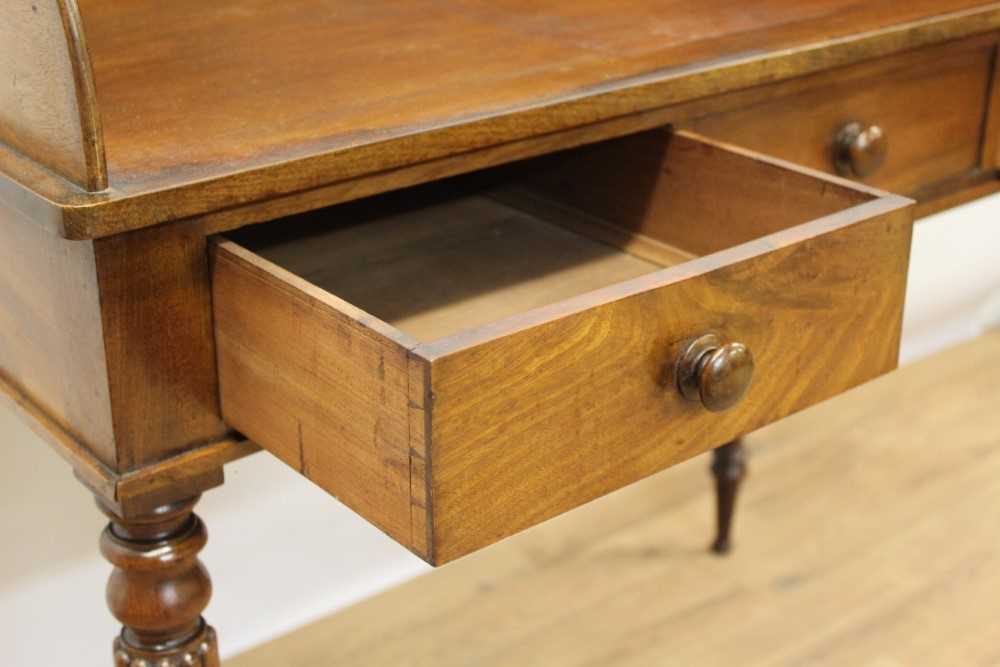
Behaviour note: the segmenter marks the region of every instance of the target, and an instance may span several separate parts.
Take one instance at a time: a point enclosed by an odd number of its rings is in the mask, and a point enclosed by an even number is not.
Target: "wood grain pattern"
[[[866,182],[889,191],[910,195],[920,188],[978,170],[995,42],[995,38],[963,45],[948,44],[808,77],[743,96],[740,107],[693,121],[686,126],[702,134],[835,174],[833,159],[835,134],[845,123],[853,121],[880,126],[888,139],[887,160]]]
[[[107,175],[100,118],[98,111],[92,69],[76,0],[13,0],[4,5],[0,24],[0,140],[89,191],[99,191],[107,187]]]
[[[822,220],[627,283],[511,323],[415,349],[432,361],[431,380],[435,398],[431,416],[436,559],[440,564],[458,557],[893,369],[896,365],[912,212],[893,202],[859,205],[857,213]],[[666,373],[684,339],[715,328],[748,345],[757,361],[757,376],[742,404],[723,415],[708,414],[677,396]]]
[[[832,0],[819,4],[769,0],[749,14],[728,0],[698,4],[641,0],[540,5],[514,0],[501,5],[471,0],[424,0],[404,6],[391,2],[340,3],[334,10],[316,0],[283,4],[184,1],[166,4],[85,2],[83,6],[102,100],[112,190],[99,198],[52,200],[64,234],[87,239],[297,192],[320,206],[328,185],[609,120],[993,30],[1000,28],[1000,6],[978,0],[917,0],[913,2]]]
[[[618,249],[630,256],[664,267],[682,263],[694,258],[695,254],[620,225],[609,223],[605,218],[555,202],[551,198],[539,196],[535,189],[515,186],[494,189],[488,196],[554,225],[560,226],[582,236]]]
[[[173,224],[95,241],[96,272],[100,287],[101,311],[108,368],[107,379],[118,448],[118,470],[122,472],[156,461],[194,446],[222,438],[228,432],[219,415],[210,297],[208,258],[205,235],[196,225]]]
[[[293,151],[301,153],[357,144],[359,131],[380,138],[414,128],[428,129],[585,90],[600,81],[619,80],[702,60],[817,41],[984,5],[970,0],[919,0],[904,5],[886,0],[862,3],[840,0],[817,5],[770,0],[751,14],[732,11],[730,2],[715,0],[681,13],[687,3],[641,0],[539,5],[521,0],[488,3],[483,0],[421,0],[403,5],[385,0],[341,3],[334,8],[315,0],[287,4],[178,1],[166,5],[149,1],[111,4],[84,0],[83,7],[93,38],[94,61],[106,110],[107,141],[112,170],[130,185],[145,179],[151,185],[174,179],[210,176],[235,155],[246,161],[248,146],[262,163]],[[175,102],[168,106],[156,104],[148,92],[154,83]],[[183,162],[166,140],[175,137],[184,141]],[[279,85],[284,99],[281,105],[264,102]],[[262,50],[272,55],[266,60],[258,58]]]
[[[107,382],[107,368],[93,242],[69,242],[56,237],[23,219],[0,200],[0,371],[10,379],[76,441],[83,442],[103,464],[115,468],[118,460]]]
[[[430,411],[433,399],[429,375],[429,368],[423,360],[411,354],[408,360],[408,415],[410,458],[411,548],[429,562],[435,562],[433,524],[433,494],[431,472],[431,448]]]
[[[71,463],[80,479],[126,515],[157,499],[184,492],[197,493],[222,483],[222,464],[255,448],[239,444],[228,448],[219,441],[228,432],[218,415],[205,240],[190,225],[178,234],[168,226],[96,243],[64,241],[23,220],[0,203],[0,373],[7,400]],[[149,463],[149,467],[132,476],[126,472]],[[171,455],[197,448],[173,460]]]
[[[884,194],[869,188],[826,177],[812,171],[716,141],[689,137],[683,132],[658,129],[538,159],[522,170],[527,187],[504,194],[506,201],[544,216],[597,218],[621,234],[666,245],[692,255],[703,255],[725,249],[815,218],[834,213]]]
[[[981,169],[985,171],[994,171],[1000,169],[1000,46],[996,46],[993,53],[990,82],[988,107],[984,122],[982,148],[980,164]]]
[[[643,275],[549,305],[520,302],[531,311],[479,325],[477,299],[496,295],[496,318],[509,313],[509,281],[490,279],[489,257],[527,282],[540,275],[501,253],[481,252],[476,275],[454,264],[444,239],[467,244],[461,224],[474,228],[500,207],[474,197],[411,209],[413,228],[401,239],[379,227],[401,223],[391,216],[346,230],[369,238],[367,244],[347,244],[313,233],[281,240],[294,225],[284,221],[264,231],[278,236],[263,248],[268,260],[229,240],[218,246],[213,282],[224,414],[228,422],[332,492],[411,549],[431,530],[426,559],[441,564],[887,371],[895,366],[912,215],[907,202],[687,135],[666,142],[661,131],[638,138],[655,146],[661,162],[634,161],[637,174],[655,173],[653,187],[621,191],[626,211],[634,197],[645,196],[649,211],[669,211],[658,199],[669,196],[686,217],[684,226],[703,230],[684,239],[709,256]],[[717,328],[751,345],[762,373],[744,403],[726,415],[706,415],[676,396],[665,373],[684,338]],[[697,181],[724,183],[727,202],[711,204]],[[461,298],[439,297],[436,272],[454,284],[458,272]],[[618,164],[603,156],[582,163],[611,175]],[[380,427],[393,436],[390,454],[376,447]],[[325,214],[335,221],[359,212],[355,207]],[[559,292],[558,280],[533,283],[533,300],[542,285]],[[722,251],[708,243],[713,236],[737,246]],[[437,328],[432,317],[439,311],[453,322]],[[637,155],[631,140],[625,140],[622,159]],[[651,225],[641,230],[661,243],[665,238]],[[523,215],[507,212],[495,220],[523,221]],[[748,214],[773,205],[774,217]],[[413,506],[430,514],[412,521]],[[420,222],[437,218],[444,231]],[[454,331],[464,312],[469,327]],[[461,193],[461,182],[442,189]],[[429,321],[413,327],[415,314]]]
[[[104,463],[84,444],[53,419],[46,411],[41,408],[8,376],[0,370],[0,406],[11,410],[66,461],[72,465],[74,473],[79,480],[97,495],[113,502],[116,496],[115,473],[109,466]]]
[[[916,206],[915,217],[920,218],[955,207],[978,198],[988,196],[1000,190],[1000,176],[995,172],[987,172],[967,181],[958,183],[944,191],[935,192],[932,198],[923,197],[921,202]]]
[[[304,217],[299,224],[269,225],[229,235],[238,244],[420,341],[427,342],[658,270],[664,265],[645,261],[575,233],[563,230],[484,195],[471,194],[457,199],[440,195],[464,186],[445,183],[418,191],[391,195],[369,204],[320,211]]]
[[[71,461],[81,477],[109,502],[140,503],[168,488],[163,472],[153,468],[145,472],[149,485],[137,481],[121,496],[117,476],[139,467],[163,461],[180,452],[223,439],[229,432],[219,417],[208,280],[208,259],[203,232],[192,226],[165,226],[97,242],[64,241],[23,220],[0,202],[0,372],[15,403],[40,431],[51,431],[49,440]],[[215,453],[205,459],[206,465],[187,467],[173,476],[197,492],[221,483],[223,457]],[[205,476],[199,483],[190,481],[198,475]]]
[[[727,560],[705,552],[705,529],[713,517],[705,458],[694,459],[481,552],[361,602],[230,659],[230,667],[344,667],[367,664],[419,667],[552,667],[647,667],[651,665],[738,665],[742,667],[884,665],[927,667],[994,664],[997,656],[996,621],[1000,608],[1000,522],[982,519],[1000,514],[1000,449],[1000,413],[996,409],[1000,363],[1000,333],[995,332],[905,367],[885,378],[768,427],[747,440],[753,452],[753,482],[741,491],[739,547]]]
[[[420,521],[411,519],[411,468],[409,438],[409,403],[410,379],[408,350],[416,343],[354,307],[284,271],[269,266],[253,254],[231,243],[222,243],[215,254],[213,285],[219,374],[223,417],[254,441],[269,444],[269,450],[404,545],[415,550],[426,547],[426,534],[411,534]]]
[[[222,470],[224,465],[259,451],[259,446],[241,437],[230,437],[186,450],[181,453],[117,476],[115,480],[115,497],[119,505],[125,508],[124,514],[128,515],[128,507],[154,502],[156,498],[168,502],[178,498],[186,487],[193,493],[198,493],[222,484]]]
[[[229,438],[209,443],[126,473],[119,473],[98,459],[88,446],[65,429],[0,371],[0,403],[13,411],[72,466],[75,476],[107,505],[124,517],[147,511],[154,506],[200,493],[222,483],[222,465],[259,451],[258,446],[242,438]]]
[[[98,505],[110,520],[100,537],[101,553],[113,567],[108,581],[106,598],[110,612],[124,626],[113,644],[114,667],[153,665],[157,667],[220,667],[216,634],[201,615],[211,598],[212,585],[206,569],[197,556],[209,539],[204,523],[192,510],[200,496],[195,495],[179,501],[159,505],[140,515],[125,518],[98,500]]]

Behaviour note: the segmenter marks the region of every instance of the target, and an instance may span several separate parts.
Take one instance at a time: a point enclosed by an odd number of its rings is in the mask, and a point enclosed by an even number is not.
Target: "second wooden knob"
[[[887,155],[888,143],[884,130],[879,125],[865,125],[859,122],[850,122],[841,127],[836,136],[834,150],[834,166],[840,175],[854,178],[863,179],[874,174],[882,165]]]

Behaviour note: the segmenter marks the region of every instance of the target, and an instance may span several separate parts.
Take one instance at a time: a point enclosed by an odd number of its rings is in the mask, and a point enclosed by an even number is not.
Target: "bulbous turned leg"
[[[714,450],[711,469],[715,479],[717,507],[717,536],[711,547],[712,551],[718,554],[728,553],[731,548],[730,537],[738,490],[746,474],[746,453],[742,440],[738,439]]]
[[[111,520],[100,537],[101,552],[114,567],[107,586],[107,602],[112,613],[124,626],[120,636],[114,641],[114,667],[220,667],[215,631],[206,624],[201,614],[211,597],[211,581],[197,555],[207,542],[207,532],[200,518],[191,511],[199,497],[194,498],[163,505],[144,515],[123,519],[98,500],[98,504]]]

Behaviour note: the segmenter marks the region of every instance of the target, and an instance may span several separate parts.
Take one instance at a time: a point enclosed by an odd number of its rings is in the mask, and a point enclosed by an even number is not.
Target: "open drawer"
[[[223,416],[228,422],[431,563],[445,563],[891,370],[896,366],[912,221],[912,202],[689,134],[655,130],[498,169],[236,231],[213,245],[213,290]]]

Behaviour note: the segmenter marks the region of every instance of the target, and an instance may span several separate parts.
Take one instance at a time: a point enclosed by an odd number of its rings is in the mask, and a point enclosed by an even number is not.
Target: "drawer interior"
[[[387,323],[419,342],[429,342],[626,281],[822,217],[874,198],[876,194],[852,187],[841,187],[765,160],[730,160],[731,153],[662,129],[466,177],[453,179],[247,228],[230,234],[230,238],[257,255]]]
[[[221,409],[226,423],[267,449],[426,560],[440,565],[889,371],[896,366],[913,202],[693,135],[660,129],[239,230],[213,245],[212,288]],[[709,331],[742,344],[754,354],[754,380],[739,404],[721,415],[681,394],[675,374],[686,342]]]
[[[465,192],[457,188],[453,197],[428,197],[429,191],[403,193],[393,203],[403,206],[377,206],[363,213],[355,207],[329,214],[320,224],[310,223],[290,234],[237,235],[242,244],[254,252],[421,341],[426,342],[655,271],[665,265],[661,262],[649,261],[551,223],[480,192]],[[338,220],[346,212],[350,221]]]

